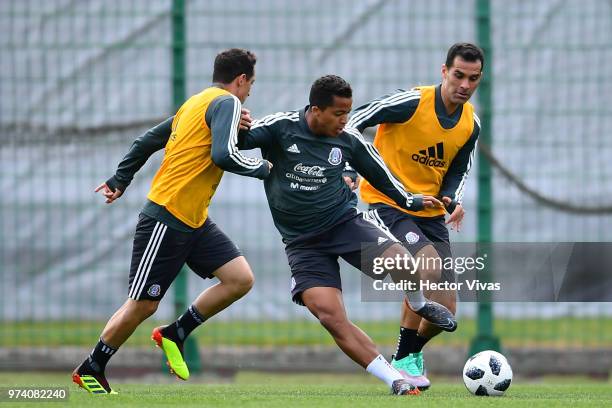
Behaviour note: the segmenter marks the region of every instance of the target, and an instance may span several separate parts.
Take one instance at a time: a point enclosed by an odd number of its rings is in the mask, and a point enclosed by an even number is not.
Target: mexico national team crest
[[[160,292],[161,292],[161,288],[159,284],[154,284],[150,286],[147,292],[151,297],[155,297],[159,296]]]
[[[341,163],[342,161],[342,153],[340,149],[336,147],[333,147],[330,152],[328,159],[328,162],[333,165],[337,165]]]
[[[406,241],[409,244],[414,244],[419,241],[420,238],[419,235],[411,231],[405,235]]]

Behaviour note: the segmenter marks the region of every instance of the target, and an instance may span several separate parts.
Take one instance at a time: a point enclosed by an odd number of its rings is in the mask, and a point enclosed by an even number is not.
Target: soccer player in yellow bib
[[[208,206],[225,171],[262,179],[269,177],[271,164],[265,160],[242,156],[236,147],[242,106],[249,94],[255,78],[254,68],[257,58],[249,50],[230,49],[216,55],[213,74],[213,85],[188,99],[173,117],[166,120],[136,140],[118,167],[116,174],[96,189],[104,194],[107,203],[111,203],[122,195],[136,173],[152,153],[165,147],[164,159],[154,178],[145,204],[141,212],[134,239],[127,300],[109,320],[92,352],[73,373],[73,381],[92,394],[114,394],[104,374],[108,361],[141,323],[155,312],[163,296],[185,263],[202,278],[217,278],[219,282],[201,293],[185,313],[170,325],[153,329],[152,338],[165,354],[170,368],[179,379],[188,380],[189,372],[182,355],[184,339],[198,326],[246,294],[253,285],[253,274],[247,262],[236,246],[214,223],[208,216]]]
[[[431,207],[416,212],[403,209],[364,179],[360,184],[361,199],[369,205],[371,215],[386,225],[397,238],[401,240],[413,256],[432,260],[438,257],[443,260],[452,256],[446,224],[459,231],[464,215],[464,210],[461,204],[467,177],[472,164],[480,126],[472,105],[468,101],[480,83],[484,61],[483,51],[473,43],[456,43],[448,51],[446,61],[441,70],[442,83],[436,86],[423,86],[386,95],[356,109],[346,127],[356,127],[360,132],[369,127],[379,125],[374,142],[388,168],[402,183],[405,190],[438,197],[447,208]],[[422,348],[431,339],[442,331],[420,317],[403,302],[398,348],[391,362],[409,381],[424,391],[431,385],[425,374]],[[456,293],[450,289],[430,292],[427,297],[442,304],[454,313],[456,309]],[[428,262],[429,275],[440,276],[442,282],[455,282],[453,270],[439,270],[442,262]],[[451,215],[445,222],[445,211]]]

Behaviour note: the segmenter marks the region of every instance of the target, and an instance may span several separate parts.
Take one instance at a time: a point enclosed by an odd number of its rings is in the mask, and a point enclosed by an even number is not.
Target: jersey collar
[[[457,125],[461,117],[463,109],[463,104],[459,105],[457,109],[450,116],[446,114],[446,109],[443,102],[441,94],[441,83],[435,89],[435,110],[437,118],[441,126],[445,129],[450,129]]]

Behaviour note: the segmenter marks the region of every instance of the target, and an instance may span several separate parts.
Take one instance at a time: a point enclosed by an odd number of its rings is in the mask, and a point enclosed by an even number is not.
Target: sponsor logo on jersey
[[[333,165],[337,165],[341,163],[342,161],[342,153],[340,149],[336,147],[333,147],[330,152],[328,159],[328,162]]]
[[[383,237],[378,237],[378,239],[377,244],[380,245],[388,241],[388,239]]]
[[[298,144],[294,144],[287,148],[288,153],[289,152],[294,153],[301,153],[297,145]]]
[[[413,161],[432,167],[445,167],[444,155],[443,142],[440,142],[433,146],[428,147],[427,149],[419,150],[419,153],[414,153],[411,157]]]
[[[302,183],[315,183],[324,184],[329,180],[325,177],[321,178],[304,178],[290,172],[285,173],[285,177]]]
[[[302,185],[298,183],[292,182],[290,184],[290,188],[293,189],[295,189],[303,191],[315,191],[319,189],[320,187],[320,185],[316,185],[312,186]]]
[[[325,167],[314,165],[316,166],[307,166],[301,163],[299,163],[294,167],[294,171],[310,176],[319,177],[324,177],[324,172],[326,169]]]
[[[155,297],[159,296],[161,292],[161,288],[159,284],[153,284],[148,288],[147,292],[150,296]]]

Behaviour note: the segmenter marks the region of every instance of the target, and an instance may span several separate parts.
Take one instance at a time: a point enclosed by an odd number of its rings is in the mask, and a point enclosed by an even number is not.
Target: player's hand
[[[270,162],[266,160],[266,162],[267,162],[270,172],[273,167],[273,164]]]
[[[249,130],[251,126],[252,119],[250,115],[250,111],[247,109],[243,107],[241,110],[241,115],[239,127],[240,130]]]
[[[443,207],[443,204],[436,198],[432,196],[424,195],[423,198],[423,206],[426,208],[430,208]]]
[[[456,204],[454,211],[450,215],[450,216],[446,222],[447,226],[450,223],[452,231],[454,229],[458,232],[460,231],[462,223],[465,213],[465,211],[461,205],[462,204]],[[452,199],[446,196],[442,198],[445,206],[451,205]]]
[[[96,193],[103,189],[102,193],[106,199],[105,203],[110,204],[113,202],[123,194],[123,191],[117,188],[114,193],[105,182],[101,184],[95,190]]]
[[[357,176],[354,182],[351,177],[347,176],[343,176],[343,178],[345,182],[349,187],[352,190],[350,191],[355,191],[358,187],[359,186],[360,178],[361,177]]]

